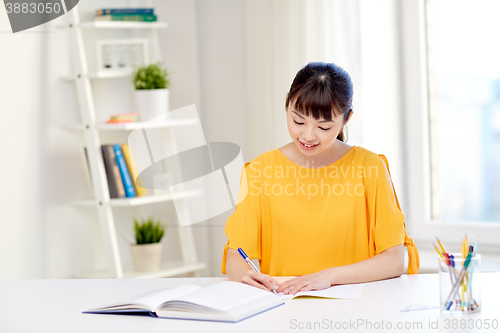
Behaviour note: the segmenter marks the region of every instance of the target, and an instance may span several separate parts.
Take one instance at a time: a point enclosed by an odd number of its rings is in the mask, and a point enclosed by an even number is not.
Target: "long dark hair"
[[[286,110],[290,106],[298,112],[307,116],[311,116],[317,120],[332,120],[332,114],[338,115],[343,114],[344,121],[348,118],[352,108],[353,86],[351,79],[348,73],[340,67],[332,63],[313,62],[308,64],[297,73],[290,88],[285,104]],[[345,142],[343,128],[336,138],[339,140]]]

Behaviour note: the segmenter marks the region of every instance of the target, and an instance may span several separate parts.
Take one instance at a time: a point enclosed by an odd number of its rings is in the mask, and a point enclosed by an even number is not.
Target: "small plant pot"
[[[151,244],[141,244],[139,245],[135,244],[131,245],[131,250],[134,266],[136,271],[152,271],[159,270],[161,261],[162,243],[153,243]]]
[[[147,121],[155,117],[166,113],[169,109],[169,89],[150,89],[148,90],[135,90],[136,103],[138,114],[138,121]]]

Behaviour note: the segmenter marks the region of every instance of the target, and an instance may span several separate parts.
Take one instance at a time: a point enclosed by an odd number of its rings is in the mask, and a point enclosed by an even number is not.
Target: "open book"
[[[270,292],[241,283],[229,281],[223,281],[204,288],[194,285],[182,285],[151,292],[133,297],[125,301],[87,310],[82,313],[119,314],[150,314],[156,317],[165,318],[236,322],[284,304],[283,300],[278,296]]]

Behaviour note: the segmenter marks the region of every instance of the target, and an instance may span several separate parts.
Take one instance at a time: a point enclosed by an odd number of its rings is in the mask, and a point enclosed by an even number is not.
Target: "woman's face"
[[[344,124],[342,114],[338,115],[333,115],[332,121],[317,120],[310,116],[303,115],[296,111],[290,106],[287,111],[287,124],[289,133],[296,146],[301,153],[307,156],[314,156],[326,151],[335,141]]]

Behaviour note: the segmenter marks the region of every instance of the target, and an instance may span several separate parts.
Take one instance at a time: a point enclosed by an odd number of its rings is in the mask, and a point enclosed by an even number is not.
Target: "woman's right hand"
[[[260,273],[250,269],[246,271],[242,277],[241,282],[261,289],[273,292],[273,289],[277,289],[278,285],[277,280],[273,278],[268,275]]]
[[[277,280],[273,278],[268,275],[257,272],[251,269],[250,268],[247,262],[242,259],[237,250],[228,247],[226,262],[226,270],[230,281],[235,281],[240,282],[262,289],[272,291],[274,286],[275,290],[278,286]]]

